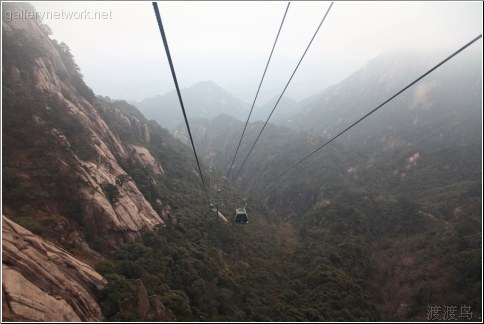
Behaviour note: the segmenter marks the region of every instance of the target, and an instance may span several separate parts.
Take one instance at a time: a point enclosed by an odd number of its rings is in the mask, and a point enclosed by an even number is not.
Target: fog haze
[[[286,93],[290,97],[300,100],[342,80],[375,56],[387,50],[453,51],[482,32],[482,2],[336,2],[332,8]],[[285,9],[287,2],[159,2],[159,7],[181,87],[187,87],[201,81],[212,80],[242,100],[251,103]],[[51,37],[68,44],[87,82],[96,93],[120,99],[137,100],[168,92],[174,88],[151,2],[79,2],[61,3],[43,2],[33,4],[39,12],[60,11],[105,11],[110,17],[102,20],[84,19],[44,19],[54,32]],[[292,2],[260,96],[260,105],[280,93],[331,2]]]

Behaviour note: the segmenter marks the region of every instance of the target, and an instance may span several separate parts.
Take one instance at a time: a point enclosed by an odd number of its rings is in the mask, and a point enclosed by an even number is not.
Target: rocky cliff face
[[[2,92],[3,114],[2,144],[4,152],[2,182],[3,214],[2,265],[3,279],[2,294],[3,320],[22,321],[99,321],[103,319],[97,297],[104,284],[102,276],[75,257],[94,263],[125,242],[135,240],[155,226],[164,226],[165,221],[177,222],[170,207],[153,187],[166,179],[165,172],[173,172],[173,168],[161,163],[160,156],[169,157],[175,149],[179,154],[178,160],[185,160],[183,150],[172,145],[173,139],[163,139],[164,131],[156,125],[151,124],[132,106],[112,102],[109,98],[97,97],[85,83],[67,45],[48,38],[48,27],[33,19],[8,19],[2,16],[3,55],[3,85]],[[158,298],[145,296],[149,303],[139,312],[146,318],[164,319],[171,318]],[[4,11],[17,12],[35,9],[26,3],[2,4]],[[185,173],[182,163],[175,161],[178,173]]]
[[[58,172],[75,181],[75,188],[70,196],[79,202],[78,221],[83,226],[95,226],[96,234],[100,234],[113,245],[139,237],[140,233],[155,226],[164,224],[161,214],[154,209],[141,192],[135,182],[131,181],[116,185],[117,179],[129,176],[123,166],[132,162],[143,168],[153,169],[153,173],[159,175],[163,173],[162,167],[155,162],[148,149],[138,146],[130,146],[123,142],[109,127],[101,115],[103,112],[92,92],[83,82],[78,70],[66,45],[51,40],[38,22],[33,19],[19,19],[7,20],[2,20],[3,36],[10,37],[4,58],[4,83],[13,91],[23,91],[31,94],[37,105],[30,108],[29,121],[42,130],[46,140],[55,141],[56,148],[61,147],[62,154],[52,154],[52,158],[58,166]],[[117,110],[117,118],[125,121],[126,130],[140,134],[140,139],[145,143],[150,142],[150,129],[143,121]],[[21,151],[25,144],[25,140],[12,136],[12,145],[7,149],[13,154],[9,157],[16,160],[16,166],[29,162]],[[27,42],[39,55],[32,55],[31,60],[27,62],[20,61],[13,51],[21,51]],[[82,136],[68,136],[73,127],[62,128],[55,122],[54,117],[62,119],[69,118],[73,121],[73,125],[82,131]],[[14,176],[32,179],[31,171],[16,167]],[[5,4],[5,10],[18,11],[24,10],[24,5],[17,3]],[[51,211],[60,209],[54,200],[50,199],[42,204]],[[7,199],[6,206],[10,217],[15,218],[18,211]],[[74,148],[79,140],[84,140],[82,149],[91,153],[87,155]],[[21,113],[6,103],[4,112],[15,114]],[[107,184],[116,190],[115,201],[106,190]],[[70,218],[64,212],[57,212],[63,217]],[[26,39],[16,36],[22,32]]]
[[[139,321],[172,321],[177,320],[170,310],[165,307],[157,295],[149,296],[148,293],[141,280],[136,281],[135,295],[122,301],[119,306],[123,313],[129,314],[130,313],[135,313]]]
[[[40,238],[3,216],[2,221],[2,242],[3,246],[2,267],[2,299],[3,321],[101,321],[103,317],[95,296],[104,285],[102,276],[96,272],[92,268],[76,259],[66,251]]]

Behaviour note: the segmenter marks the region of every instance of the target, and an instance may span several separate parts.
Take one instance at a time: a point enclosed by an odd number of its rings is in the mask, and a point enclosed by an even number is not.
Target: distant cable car
[[[240,208],[237,208],[236,211],[235,222],[238,224],[247,224],[248,222],[247,212],[246,210],[247,206],[247,202],[246,198],[243,199],[244,203],[244,207]]]
[[[236,212],[235,221],[237,224],[247,224],[248,222],[247,214],[246,212],[246,208],[239,208],[235,210],[237,211]]]

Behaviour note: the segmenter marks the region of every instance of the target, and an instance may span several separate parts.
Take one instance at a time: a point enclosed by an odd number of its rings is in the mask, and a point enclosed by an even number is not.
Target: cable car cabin
[[[235,221],[237,224],[247,224],[248,222],[248,220],[246,210],[245,208],[239,208],[235,210],[237,211],[236,212]]]

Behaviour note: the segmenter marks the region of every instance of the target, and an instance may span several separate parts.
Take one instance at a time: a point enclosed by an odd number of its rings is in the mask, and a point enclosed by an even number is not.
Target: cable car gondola
[[[247,210],[246,211],[247,206],[247,202],[246,198],[243,199],[244,205],[244,207],[236,209],[235,223],[240,224],[246,224],[248,223]]]
[[[237,208],[236,211],[235,222],[238,224],[247,224],[248,222],[247,214],[246,209],[247,208]]]

